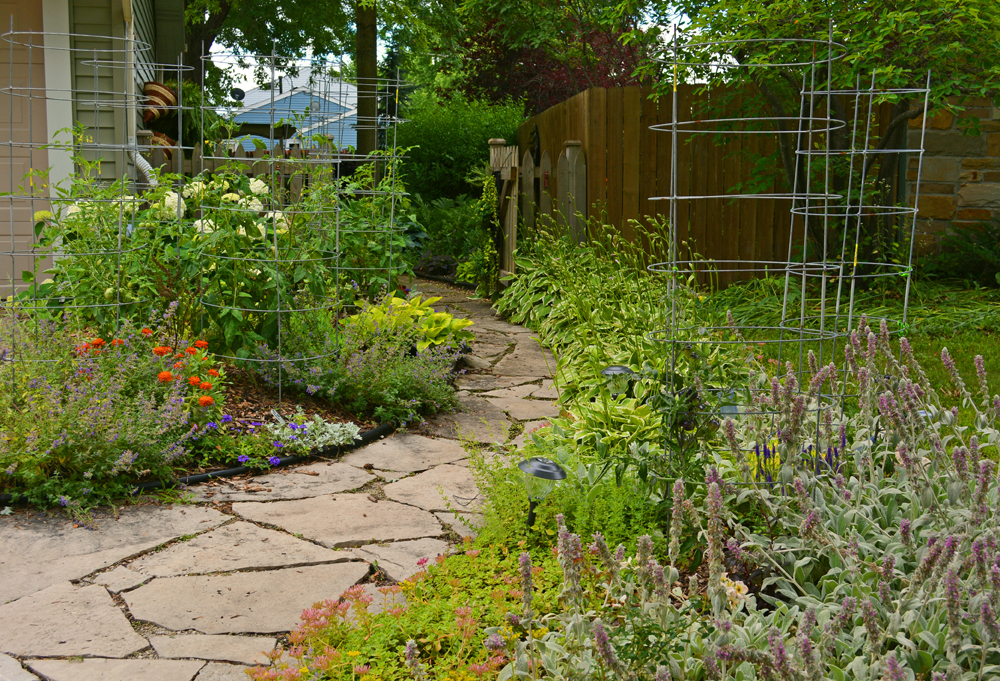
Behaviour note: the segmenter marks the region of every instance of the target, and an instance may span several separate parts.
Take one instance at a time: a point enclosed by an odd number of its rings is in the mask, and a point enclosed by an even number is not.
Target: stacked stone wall
[[[925,151],[921,172],[915,250],[920,256],[939,252],[941,236],[954,225],[971,224],[986,220],[1000,220],[1000,108],[993,106],[989,99],[974,99],[965,101],[966,113],[979,119],[979,134],[970,135],[958,126],[958,118],[943,110],[928,118],[924,145]],[[910,207],[914,205],[919,161],[915,154],[909,154],[907,165],[907,194]],[[919,148],[923,116],[910,122],[908,148]]]

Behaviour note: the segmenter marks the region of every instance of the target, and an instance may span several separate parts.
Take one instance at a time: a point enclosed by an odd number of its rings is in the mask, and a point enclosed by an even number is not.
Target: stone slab
[[[498,376],[487,374],[467,374],[458,376],[455,383],[458,388],[474,391],[494,390],[501,389],[533,382],[538,380],[541,376],[520,376],[516,377]]]
[[[84,659],[82,660],[34,660],[29,663],[29,667],[48,681],[191,681],[203,666],[205,662],[143,659],[117,660],[101,659]]]
[[[492,390],[484,393],[480,393],[480,397],[491,398],[524,398],[529,396],[535,391],[539,389],[539,385],[529,384],[522,385]]]
[[[96,575],[93,579],[93,583],[105,586],[111,593],[115,594],[128,589],[134,588],[149,579],[149,575],[140,573],[123,566],[117,566],[111,570]]]
[[[450,464],[444,464],[430,470],[388,485],[384,489],[386,495],[391,499],[429,511],[448,511],[449,503],[453,511],[473,510],[480,505],[479,492],[471,472],[467,467]]]
[[[530,395],[532,397],[536,399],[540,399],[555,400],[559,399],[560,393],[554,386],[553,381],[546,379],[548,380],[543,381],[542,386],[535,389]]]
[[[535,339],[518,339],[517,346],[494,366],[494,372],[499,375],[506,376],[534,376],[551,377],[557,368],[555,359],[551,352],[543,349]]]
[[[163,507],[143,506],[122,508],[119,517],[96,517],[93,523],[95,530],[78,527],[68,518],[51,516],[26,519],[22,516],[0,517],[0,600],[0,604],[64,581],[77,580],[177,537],[210,529],[227,520],[227,516],[213,509],[192,506]]]
[[[17,659],[0,653],[0,681],[38,681],[38,677],[25,670]]]
[[[443,523],[450,526],[455,533],[463,537],[470,537],[474,538],[478,536],[478,526],[482,521],[482,516],[478,514],[449,512],[436,512],[435,516]]]
[[[480,344],[500,345],[506,348],[518,338],[503,333],[487,330],[476,325],[468,328],[474,332],[476,339],[471,344],[473,351]]]
[[[378,566],[392,579],[399,581],[406,580],[419,570],[417,563],[422,557],[432,561],[436,556],[446,553],[449,545],[443,541],[435,539],[421,539],[413,541],[366,545],[355,549],[355,553],[359,558],[371,562],[377,562]]]
[[[458,399],[464,410],[458,413],[440,416],[427,420],[430,433],[440,437],[465,439],[483,443],[504,443],[509,435],[510,423],[503,411],[489,401],[477,396],[471,395]]]
[[[215,635],[178,635],[174,636],[153,636],[148,639],[160,659],[179,659],[190,658],[253,665],[270,663],[266,653],[272,651],[277,643],[277,639],[266,637]]]
[[[243,502],[233,505],[233,511],[248,519],[275,525],[293,533],[299,534],[330,548],[354,547],[373,542],[402,540],[441,535],[443,531],[438,521],[430,514],[389,500],[373,501],[366,495],[345,494],[302,500],[262,503]]]
[[[460,355],[457,365],[460,369],[472,371],[478,371],[489,370],[493,364],[492,360],[482,358],[472,354]]]
[[[407,433],[392,436],[349,453],[341,461],[359,468],[371,463],[375,469],[391,471],[412,472],[424,470],[438,464],[452,462],[466,457],[467,453],[458,442],[448,439],[432,439],[413,434]]]
[[[510,397],[488,398],[493,403],[512,418],[519,421],[529,421],[555,417],[559,415],[560,411],[559,407],[550,401],[542,400],[533,400]]]
[[[123,595],[134,619],[148,621],[174,631],[192,629],[209,634],[244,633],[277,633],[290,631],[298,625],[302,611],[317,602],[335,597],[367,575],[368,565],[361,562],[337,564],[212,576],[187,576],[158,579]]]
[[[472,354],[483,359],[490,361],[496,358],[507,350],[510,344],[508,343],[497,344],[491,343],[477,342],[472,344]]]
[[[521,434],[512,440],[510,444],[520,449],[524,447],[529,442],[531,442],[530,434],[538,429],[549,426],[549,422],[546,420],[536,420],[524,424],[524,429]]]
[[[21,656],[44,657],[87,655],[109,657],[124,657],[147,646],[147,641],[136,633],[123,613],[113,602],[105,587],[98,585],[76,587],[68,582],[61,582],[0,607],[0,652]]]
[[[534,333],[531,330],[525,327],[512,324],[502,320],[494,318],[485,318],[483,319],[476,319],[476,324],[486,330],[509,334],[516,334],[521,335]]]
[[[196,681],[247,681],[249,678],[246,673],[249,667],[242,665],[237,665],[214,662],[208,662],[202,669],[197,676]]]
[[[320,462],[251,478],[236,485],[220,481],[219,486],[199,485],[196,500],[203,501],[223,502],[298,499],[343,492],[360,488],[375,477],[341,462],[331,463]]]
[[[131,563],[130,567],[145,574],[160,577],[225,572],[249,569],[271,569],[348,560],[349,555],[327,549],[278,531],[262,528],[250,523],[240,521],[211,530],[185,542],[178,543],[160,552],[149,554]]]

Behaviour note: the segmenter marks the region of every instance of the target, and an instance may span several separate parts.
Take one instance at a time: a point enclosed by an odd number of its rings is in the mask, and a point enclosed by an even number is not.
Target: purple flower
[[[214,422],[209,422],[205,424],[205,429],[210,430],[215,429],[219,426]]]
[[[911,524],[912,524],[910,519],[902,519],[900,525],[900,534],[902,543],[908,547],[912,544]]]
[[[505,649],[506,645],[500,634],[494,633],[485,640],[485,647],[492,652],[500,651]]]
[[[250,457],[246,455],[240,455],[237,460],[241,463],[245,463],[249,461],[250,461]]]
[[[617,672],[622,665],[617,658],[607,633],[601,621],[598,620],[593,623],[592,628],[594,640],[594,645],[599,657],[610,670]]]
[[[224,414],[221,418],[222,423],[229,423],[233,421],[232,416],[228,415],[229,414]]]
[[[276,456],[273,456],[268,459],[268,462],[273,466],[277,466],[281,463],[280,459]]]
[[[907,677],[904,668],[902,668],[896,658],[896,653],[892,652],[887,657],[885,661],[885,670],[883,676],[883,681],[905,681]]]
[[[64,496],[60,496],[59,501],[60,506],[65,507],[69,504],[69,500],[68,498]]]
[[[282,448],[283,446],[283,444],[279,441],[275,441],[274,440],[273,445],[275,448]]]

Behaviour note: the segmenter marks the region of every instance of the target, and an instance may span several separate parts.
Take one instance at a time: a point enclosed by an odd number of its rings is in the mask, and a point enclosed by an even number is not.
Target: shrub
[[[941,239],[941,253],[931,258],[923,267],[928,275],[946,279],[957,279],[985,287],[997,287],[1000,283],[1000,220],[971,223],[954,223]]]
[[[458,95],[448,100],[440,100],[426,92],[418,92],[410,100],[402,115],[410,121],[398,129],[398,145],[411,148],[403,172],[404,182],[411,192],[431,201],[440,198],[456,199],[470,189],[465,179],[473,169],[489,161],[489,138],[502,138],[511,144],[515,144],[517,127],[523,120],[522,107],[514,102],[498,105],[466,99]]]
[[[479,245],[482,228],[482,214],[480,202],[461,194],[456,199],[440,198],[428,201],[418,196],[411,205],[417,221],[423,228],[427,236],[421,245],[421,257],[416,268],[438,276],[454,276],[458,264],[468,258]]]

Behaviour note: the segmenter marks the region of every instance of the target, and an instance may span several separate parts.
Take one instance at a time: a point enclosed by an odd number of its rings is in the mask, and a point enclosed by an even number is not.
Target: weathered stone
[[[549,426],[549,422],[544,420],[537,420],[524,424],[524,429],[521,434],[512,440],[510,444],[518,448],[519,449],[524,447],[527,443],[531,441],[531,433],[541,428]]]
[[[956,199],[952,196],[921,195],[919,198],[918,214],[918,218],[950,219],[954,217],[956,206]],[[911,196],[910,201],[912,206],[915,197]]]
[[[165,659],[182,659],[189,658],[237,663],[251,665],[268,663],[267,653],[273,650],[278,641],[274,638],[261,637],[216,635],[178,635],[174,636],[152,636],[149,640],[159,657]]]
[[[333,463],[319,463],[292,468],[242,481],[238,484],[220,480],[217,486],[199,485],[197,498],[202,501],[209,500],[216,502],[298,499],[343,492],[359,488],[373,480],[374,476],[339,462]]]
[[[962,220],[990,220],[992,217],[992,211],[988,209],[972,208],[964,208],[957,211],[957,219]]]
[[[516,334],[520,335],[533,333],[530,329],[509,323],[499,319],[477,319],[475,324],[484,329],[500,333],[511,334]]]
[[[471,354],[465,354],[460,357],[458,361],[459,368],[474,371],[489,370],[492,366],[492,362],[489,360],[481,358]]]
[[[987,143],[987,147],[986,154],[992,156],[1000,156],[1000,132],[991,132],[986,135]]]
[[[1000,208],[1000,183],[992,183],[982,182],[982,183],[966,185],[961,188],[958,195],[958,206],[970,206],[986,208]]]
[[[385,571],[390,578],[399,581],[407,579],[418,571],[417,561],[423,558],[432,559],[447,552],[448,546],[446,542],[435,539],[420,539],[420,540],[382,544],[372,544],[363,546],[355,550],[355,554],[361,559],[371,562],[377,562],[379,568]]]
[[[188,541],[176,544],[160,552],[147,555],[132,563],[131,567],[147,575],[162,577],[195,574],[204,574],[249,569],[270,569],[349,560],[348,554],[326,549],[277,531],[262,528],[248,522],[236,522],[210,531]]]
[[[532,394],[534,391],[539,389],[539,385],[530,384],[526,384],[513,387],[498,389],[479,394],[481,397],[494,398],[525,398]]]
[[[38,677],[25,670],[17,659],[6,655],[0,654],[0,681],[38,681]]]
[[[252,520],[276,525],[290,532],[297,533],[331,548],[353,547],[372,542],[411,539],[440,535],[442,531],[440,524],[432,515],[388,500],[372,501],[367,495],[345,494],[312,499],[269,503],[267,504],[246,502],[234,504],[233,511]]]
[[[248,572],[214,576],[188,576],[158,579],[124,595],[129,610],[136,619],[151,622],[172,630],[194,629],[209,634],[240,633],[276,633],[289,631],[298,624],[302,610],[319,601],[336,597],[367,574],[368,565],[358,562],[258,572]]]
[[[955,117],[950,112],[942,110],[932,113],[927,122],[928,129],[941,130],[950,130]],[[920,129],[924,124],[924,116],[922,115],[910,120],[909,125],[910,129]]]
[[[921,194],[941,194],[943,195],[955,193],[955,183],[922,183],[920,187]]]
[[[909,179],[916,180],[916,173],[919,167],[921,181],[940,182],[954,182],[959,174],[960,160],[956,158],[936,157],[925,157],[920,165],[918,158],[910,158],[910,170],[914,172],[914,176]]]
[[[490,361],[505,353],[510,346],[509,343],[500,344],[482,343],[477,342],[472,345],[472,354],[477,357]]]
[[[556,369],[556,362],[553,354],[543,349],[534,339],[524,339],[519,341],[515,349],[503,357],[494,367],[494,372],[499,375],[506,376],[537,376],[550,377]]]
[[[473,391],[496,390],[519,385],[536,381],[541,377],[537,376],[521,376],[515,377],[497,376],[486,374],[470,374],[459,376],[456,380],[456,387]]]
[[[542,386],[533,391],[530,396],[536,399],[540,399],[555,400],[559,399],[560,393],[555,387],[551,380],[544,380]]]
[[[961,132],[936,132],[932,134],[927,134],[924,140],[925,154],[931,155],[954,156],[981,156],[986,150],[986,140],[981,136],[968,136]],[[921,131],[910,130],[908,140],[909,148],[915,149],[920,147]]]
[[[368,605],[367,610],[370,614],[378,614],[383,612],[392,607],[397,607],[406,605],[407,601],[406,597],[401,588],[395,585],[378,587],[378,585],[372,583],[368,583],[363,585],[364,594],[372,599]]]
[[[28,667],[48,681],[191,681],[206,663],[199,661],[186,661],[142,659],[119,660],[99,659],[85,659],[81,660],[31,660]]]
[[[501,443],[507,440],[510,427],[510,423],[501,409],[487,400],[477,396],[469,396],[458,399],[464,410],[458,413],[438,416],[428,420],[429,432],[440,437],[469,439],[475,442],[492,442]]]
[[[524,421],[551,418],[559,415],[561,409],[552,402],[544,400],[532,400],[517,398],[493,398],[489,400],[515,420]]]
[[[248,681],[247,671],[249,667],[242,665],[236,665],[217,662],[208,662],[199,673],[196,681]]]
[[[22,656],[54,657],[61,656],[88,655],[108,657],[124,657],[147,646],[147,642],[133,630],[124,614],[116,607],[104,586],[93,585],[80,588],[64,581],[0,607],[0,652]]]
[[[14,516],[0,518],[0,592],[0,604],[63,581],[76,580],[175,538],[209,529],[224,522],[228,517],[212,509],[197,507],[147,507],[125,508],[120,517],[97,517],[94,522],[96,529],[75,528],[72,519],[53,516],[27,519]]]
[[[104,586],[112,593],[118,593],[122,591],[136,587],[149,578],[149,575],[143,574],[122,566],[117,566],[109,571],[98,574],[92,579],[93,583]]]
[[[467,456],[466,451],[457,441],[446,439],[432,439],[409,433],[395,435],[347,454],[343,459],[344,463],[359,467],[370,464],[375,468],[381,470],[413,472],[424,470],[432,466],[461,459]]]
[[[443,523],[450,526],[455,533],[463,537],[470,537],[475,538],[478,534],[478,529],[476,529],[482,522],[482,517],[480,514],[445,512],[438,512],[434,515]]]
[[[964,169],[1000,169],[1000,158],[992,157],[986,157],[982,158],[966,158],[961,160],[961,167]]]
[[[473,510],[479,506],[479,492],[469,468],[450,464],[445,464],[427,471],[386,486],[385,493],[391,499],[430,511],[447,511],[450,504],[452,510]]]

